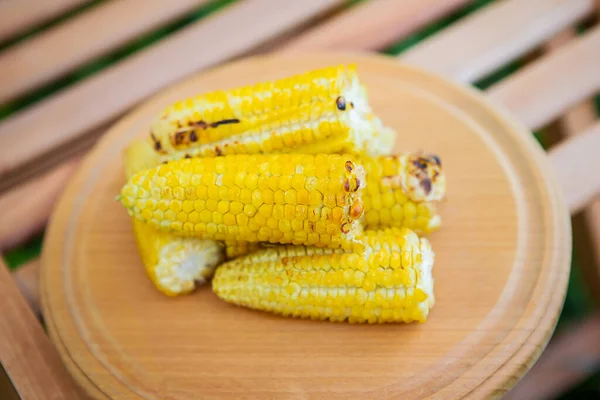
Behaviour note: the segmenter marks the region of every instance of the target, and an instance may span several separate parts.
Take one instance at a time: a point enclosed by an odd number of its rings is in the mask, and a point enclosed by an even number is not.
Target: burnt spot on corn
[[[421,170],[423,170],[427,169],[428,165],[427,159],[419,158],[413,161],[413,165],[417,168]]]
[[[231,124],[235,124],[240,123],[240,120],[238,119],[225,119],[223,120],[217,121],[213,123],[210,124],[210,128],[211,127],[215,128],[221,125]]]
[[[350,192],[350,183],[348,179],[345,179],[344,184],[344,188],[345,192]]]
[[[361,182],[359,178],[355,178],[355,186],[353,191],[356,192],[360,187]]]
[[[337,96],[336,102],[337,108],[342,111],[346,110],[346,101],[345,97],[341,96],[339,96],[338,98]]]
[[[154,144],[154,147],[155,151],[161,151],[162,149],[162,145],[160,141],[161,140],[156,139],[156,138],[152,132],[150,135],[152,140]]]
[[[432,183],[430,179],[429,178],[425,178],[419,182],[426,195],[428,195],[431,193],[432,187]]]
[[[287,257],[283,257],[281,260],[282,265],[287,266],[287,265],[289,261]]]
[[[350,102],[350,105],[353,110],[355,107],[354,103],[352,102]]]
[[[190,128],[191,127],[195,127],[201,129],[205,129],[209,126],[208,125],[205,121],[201,120],[197,121],[193,121],[189,123]]]
[[[340,231],[345,234],[349,233],[351,229],[350,223],[346,222],[342,223],[342,224],[340,228]]]
[[[188,159],[192,157],[188,154],[185,154],[184,158]]]
[[[440,157],[436,155],[432,155],[432,157],[435,162],[438,166],[442,166],[442,163]]]
[[[354,168],[354,163],[353,165],[352,161],[346,161],[345,166],[347,172],[350,173],[352,172]]]
[[[215,146],[215,148],[214,149],[217,156],[221,156],[222,155],[222,151],[220,147],[219,146]]]
[[[182,126],[180,121],[176,121],[177,129],[171,137],[171,142],[174,147],[178,147],[187,146],[198,141],[199,139],[199,133],[198,131],[210,128],[216,128],[221,125],[240,123],[240,119],[225,119],[223,120],[219,120],[212,123],[208,123],[202,120],[196,121],[191,121],[187,123],[187,126]]]

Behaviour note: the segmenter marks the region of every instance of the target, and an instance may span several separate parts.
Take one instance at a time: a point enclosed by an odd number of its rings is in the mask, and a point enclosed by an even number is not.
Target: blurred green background
[[[30,94],[4,105],[0,105],[0,120],[64,88],[69,86],[158,41],[170,34],[236,1],[237,0],[217,0],[162,28],[140,37],[117,50],[92,62]],[[577,259],[577,253],[574,252],[570,279],[566,301],[556,331],[559,332],[589,315],[594,309],[594,305],[585,285]],[[497,0],[476,0],[451,15],[428,26],[416,33],[382,51],[384,54],[398,55],[430,36],[442,30],[449,25]],[[15,268],[40,254],[43,241],[43,233],[28,243],[4,253],[5,259],[10,268]],[[591,378],[567,393],[555,398],[563,400],[600,398],[600,369]],[[77,14],[85,11],[99,4],[103,0],[95,0],[43,25],[23,35],[0,44],[0,51],[41,32]],[[517,60],[476,83],[475,86],[481,89],[487,88],[520,68],[523,63]],[[548,131],[542,130],[534,133],[540,144],[546,148],[550,140]],[[596,99],[597,110],[600,116],[600,95]],[[358,3],[370,0],[350,0],[349,3]],[[585,31],[587,26],[578,27],[580,33]]]

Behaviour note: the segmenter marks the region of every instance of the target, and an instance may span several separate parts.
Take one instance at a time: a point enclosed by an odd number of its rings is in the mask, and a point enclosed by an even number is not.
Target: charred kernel
[[[353,191],[356,192],[360,187],[361,183],[360,179],[356,178],[355,179],[355,183]]]
[[[351,206],[350,210],[350,214],[351,218],[356,219],[360,218],[362,215],[364,211],[364,207],[362,203],[359,199],[356,199]]]
[[[348,192],[350,192],[350,183],[348,179],[345,179],[343,186],[345,191]]]
[[[345,97],[341,96],[339,96],[336,100],[336,104],[338,109],[344,111],[342,110],[346,110],[346,102]]]
[[[350,232],[351,228],[351,226],[349,222],[345,222],[341,225],[340,229],[342,233],[346,234]]]
[[[345,166],[347,172],[350,173],[352,172],[354,168],[354,163],[353,165],[352,161],[346,161]]]
[[[196,142],[198,139],[195,131],[193,131],[191,132],[189,137],[191,142]]]
[[[424,191],[426,195],[429,195],[431,191],[432,187],[432,184],[430,179],[428,178],[424,178],[420,183],[420,184]]]

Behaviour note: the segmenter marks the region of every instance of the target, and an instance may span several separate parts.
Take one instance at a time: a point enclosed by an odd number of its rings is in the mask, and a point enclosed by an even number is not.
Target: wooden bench
[[[420,38],[415,45],[400,52],[398,60],[425,68],[466,84],[480,83],[497,71],[518,61],[518,69],[485,89],[490,98],[514,114],[533,131],[543,130],[549,142],[549,154],[564,188],[574,220],[575,246],[590,293],[600,297],[600,201],[592,201],[600,186],[599,170],[600,124],[592,99],[600,92],[600,32],[598,4],[591,0],[506,0],[486,2],[461,0],[367,0],[353,4],[340,0],[312,0],[283,2],[278,0],[246,0],[230,1],[184,0],[173,2],[146,0],[142,8],[138,0],[109,0],[92,2],[84,0],[5,0],[0,6],[0,111],[4,105],[19,109],[0,121],[0,252],[22,244],[44,229],[54,204],[83,156],[114,120],[153,93],[193,73],[232,59],[259,52],[374,51],[394,53],[394,44],[410,38]],[[12,279],[3,264],[0,269],[0,360],[17,392],[24,399],[44,398],[47,393],[56,394],[57,398],[74,399],[76,389],[37,319],[38,305],[37,280],[38,260],[34,259],[14,271]],[[516,398],[540,398],[560,392],[589,375],[589,370],[572,367],[577,360],[600,359],[593,336],[600,334],[599,319],[595,317],[554,340],[539,361],[509,396]],[[111,64],[94,73],[84,72],[97,60]],[[49,94],[35,103],[28,100],[31,93],[40,89]],[[69,83],[58,91],[51,88],[55,81]],[[161,40],[153,41],[152,32],[163,31]],[[448,18],[469,14],[446,26]],[[15,38],[30,31],[29,37],[14,43]],[[576,361],[564,366],[564,357]],[[56,20],[67,12],[69,18]],[[140,37],[150,44],[140,45]]]

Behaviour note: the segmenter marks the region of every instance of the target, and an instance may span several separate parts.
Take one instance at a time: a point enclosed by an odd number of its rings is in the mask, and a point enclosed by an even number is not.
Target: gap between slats
[[[167,23],[208,2],[210,0],[181,0],[174,2],[165,2],[161,0],[147,0],[142,4],[137,0],[120,0],[104,2],[16,46],[11,47],[0,53],[0,88],[0,104],[19,96],[67,73],[96,57],[101,56],[151,30]]]

